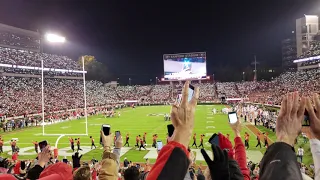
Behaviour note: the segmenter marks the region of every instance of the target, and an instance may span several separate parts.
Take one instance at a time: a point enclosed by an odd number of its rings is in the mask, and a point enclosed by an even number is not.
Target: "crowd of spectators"
[[[318,70],[306,70],[308,71],[286,72],[271,81],[245,82],[233,83],[235,82],[201,83],[192,84],[201,88],[199,100],[202,102],[206,101],[211,102],[218,100],[222,97],[230,98],[235,97],[239,97],[248,98],[251,102],[268,104],[279,105],[281,101],[281,97],[288,92],[298,91],[307,96],[314,92],[319,92],[320,88],[320,75]],[[86,81],[86,90],[87,106],[101,106],[114,103],[123,102],[127,100],[133,100],[138,103],[157,104],[166,104],[173,103],[178,94],[181,93],[182,84],[165,85],[131,86],[120,86],[114,87],[108,86],[98,81]],[[25,114],[35,114],[41,112],[41,78],[25,77],[18,77],[2,76],[0,79],[0,113],[9,116],[19,116]],[[46,78],[44,82],[44,93],[45,97],[44,102],[46,111],[56,111],[60,110],[80,108],[84,107],[84,100],[83,81],[66,79]]]
[[[216,84],[218,96],[221,97],[237,97],[239,95],[237,91],[237,87],[235,83],[233,82],[217,82]]]
[[[195,117],[195,110],[199,96],[199,88],[195,88],[195,92],[190,102],[183,99],[180,106],[172,105],[171,118],[172,123],[175,128],[173,135],[168,139],[168,143],[159,151],[155,164],[151,167],[148,163],[142,168],[125,160],[123,168],[120,162],[120,156],[123,145],[122,136],[117,137],[113,148],[114,139],[113,135],[106,135],[101,130],[101,135],[103,150],[100,160],[93,160],[89,162],[81,162],[81,156],[77,151],[72,157],[72,163],[65,159],[60,159],[57,154],[53,153],[49,145],[42,149],[35,160],[27,161],[19,160],[17,157],[12,160],[4,159],[0,159],[0,179],[32,179],[48,180],[55,179],[68,180],[72,179],[77,180],[120,180],[141,179],[152,180],[157,179],[161,180],[206,179],[223,180],[228,179],[243,180],[271,179],[275,180],[279,179],[292,179],[299,180],[312,178],[305,174],[305,168],[298,165],[296,154],[293,147],[298,136],[302,129],[302,123],[305,109],[309,112],[312,123],[309,129],[306,133],[310,141],[314,161],[319,162],[320,156],[317,150],[320,146],[320,116],[315,112],[309,97],[303,97],[300,102],[298,92],[286,94],[283,99],[279,115],[277,119],[276,135],[277,141],[269,146],[259,165],[248,162],[244,144],[241,137],[241,125],[240,121],[230,124],[230,128],[234,134],[234,146],[231,142],[228,137],[218,132],[219,145],[212,145],[211,147],[214,159],[210,158],[205,149],[201,149],[201,153],[205,160],[206,168],[203,172],[201,168],[195,172],[195,156],[188,148],[193,132]],[[313,101],[316,109],[320,109],[320,102],[318,94],[313,94]],[[319,179],[320,165],[316,163],[314,164],[315,179]],[[188,82],[183,89],[183,98],[188,98]],[[287,104],[294,104],[288,107]],[[303,156],[301,152],[297,154]]]
[[[0,44],[14,47],[21,48],[39,50],[40,48],[40,38],[36,38],[29,36],[19,34],[10,32],[2,31],[0,31]]]
[[[44,63],[44,67],[49,68],[62,69],[77,70],[81,70],[81,68],[79,64],[66,56],[62,56],[51,54],[44,53],[40,53],[24,50],[19,50],[10,48],[6,48],[0,47],[0,63],[14,65],[19,65],[35,67],[41,67],[41,62],[43,59]]]

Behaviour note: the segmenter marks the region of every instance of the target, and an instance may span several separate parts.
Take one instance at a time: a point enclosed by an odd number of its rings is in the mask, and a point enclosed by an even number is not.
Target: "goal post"
[[[45,113],[44,86],[44,71],[49,71],[53,68],[44,68],[44,62],[42,58],[41,61],[41,94],[42,112],[42,135],[45,136],[59,136],[58,140],[57,138],[56,147],[59,139],[66,135],[73,136],[88,136],[88,127],[87,110],[86,91],[86,86],[85,75],[87,72],[86,70],[85,72],[84,62],[84,58],[82,55],[82,71],[76,70],[58,69],[54,69],[55,72],[67,72],[78,73],[83,75],[83,87],[84,105],[84,109],[85,127],[85,134],[49,134],[45,133]]]

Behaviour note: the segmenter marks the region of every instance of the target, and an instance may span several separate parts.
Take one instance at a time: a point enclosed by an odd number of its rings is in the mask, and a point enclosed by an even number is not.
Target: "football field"
[[[82,151],[78,151],[83,155],[82,160],[100,159],[102,154],[102,149],[99,143],[100,136],[99,133],[102,124],[110,124],[112,132],[119,130],[123,136],[124,142],[126,133],[130,134],[129,147],[124,147],[121,152],[121,159],[126,158],[134,162],[144,162],[146,158],[150,158],[150,162],[154,162],[157,156],[157,152],[155,148],[151,148],[153,134],[158,134],[158,140],[162,140],[164,144],[166,143],[167,125],[171,121],[164,121],[164,114],[170,112],[170,106],[139,106],[134,109],[128,108],[121,109],[121,117],[105,118],[101,115],[97,115],[88,117],[88,136],[72,136],[72,138],[80,138]],[[11,156],[11,149],[8,144],[13,137],[18,139],[17,145],[20,149],[19,156],[20,159],[32,159],[36,157],[34,149],[33,141],[39,141],[47,140],[51,146],[54,146],[59,134],[86,134],[86,126],[84,118],[79,120],[73,120],[45,126],[45,132],[46,136],[42,136],[42,127],[33,127],[1,134],[5,142],[4,148],[5,152],[2,156]],[[220,132],[224,134],[229,133],[232,141],[234,137],[233,132],[229,126],[227,115],[219,113],[212,115],[212,109],[215,108],[220,112],[224,105],[198,105],[196,111],[194,134],[197,133],[197,146],[200,142],[200,134],[205,134],[204,147],[209,150],[211,145],[207,142],[213,133]],[[249,158],[255,161],[259,161],[262,156],[261,150],[251,147],[256,144],[255,135],[243,125],[242,134],[247,131],[250,135],[251,146],[247,154]],[[58,146],[60,159],[66,156],[70,160],[73,153],[70,148],[68,136],[64,136],[59,141]],[[134,147],[135,143],[135,138],[138,134],[142,136],[145,131],[147,134],[147,150],[138,150]],[[196,161],[204,161],[199,149],[191,148],[196,154]],[[91,141],[89,136],[93,136],[97,147],[96,149],[91,149]],[[50,134],[57,134],[55,135],[48,135]]]

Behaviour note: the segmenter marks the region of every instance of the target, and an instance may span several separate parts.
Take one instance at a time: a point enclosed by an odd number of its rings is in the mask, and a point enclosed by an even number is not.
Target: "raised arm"
[[[302,176],[297,162],[296,157],[293,146],[298,135],[301,131],[302,127],[302,122],[305,109],[305,98],[303,97],[300,102],[298,92],[290,93],[283,98],[281,105],[280,113],[277,120],[276,132],[277,138],[277,142],[271,145],[267,150],[260,164],[260,171],[259,175],[261,180],[266,179],[273,179],[290,180],[294,179],[297,180],[301,180]]]
[[[190,141],[194,125],[194,117],[195,109],[199,95],[199,88],[195,88],[194,94],[191,101],[188,103],[188,94],[189,82],[186,82],[184,86],[181,104],[176,104],[172,106],[171,117],[172,123],[175,128],[174,133],[172,137],[172,141],[163,147],[159,153],[158,157],[155,164],[149,173],[147,177],[148,180],[152,180],[156,179],[161,180],[170,180],[183,179],[187,173],[188,169],[190,163],[188,158],[189,154],[187,150],[188,145]]]

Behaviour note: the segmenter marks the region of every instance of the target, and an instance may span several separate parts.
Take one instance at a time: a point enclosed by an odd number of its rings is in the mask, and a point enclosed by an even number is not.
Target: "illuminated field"
[[[88,136],[81,136],[81,148],[84,150],[79,152],[83,154],[82,160],[90,160],[93,158],[100,159],[102,152],[101,146],[99,146],[99,133],[102,124],[110,124],[112,131],[120,130],[124,137],[128,132],[130,135],[130,147],[126,147],[122,149],[122,160],[125,156],[130,160],[136,162],[143,162],[145,158],[149,158],[153,163],[157,155],[155,148],[151,148],[152,134],[158,134],[158,139],[163,141],[165,144],[167,130],[166,125],[171,122],[164,121],[164,113],[170,112],[170,106],[145,106],[143,107],[137,107],[136,109],[126,108],[121,110],[121,117],[105,118],[101,115],[88,117],[88,128],[89,136],[93,136],[98,147],[99,148],[91,150],[91,142]],[[233,140],[233,133],[228,124],[227,116],[223,114],[218,114],[214,115],[211,113],[213,106],[219,110],[225,106],[219,105],[209,105],[203,106],[199,105],[197,107],[194,132],[197,132],[197,142],[199,146],[200,134],[205,134],[206,136],[204,140],[206,148],[211,147],[207,142],[211,135],[214,133],[222,132],[224,134],[229,133]],[[35,157],[34,147],[32,141],[38,141],[47,140],[53,147],[58,137],[59,136],[42,136],[42,127],[36,127],[8,133],[2,133],[5,143],[6,156],[10,150],[9,141],[13,138],[19,138],[18,145],[20,149],[20,159],[31,159]],[[64,122],[57,124],[45,126],[45,133],[50,134],[85,134],[85,122],[82,118],[81,120],[76,120]],[[66,137],[61,138],[58,145],[60,158],[66,155],[69,159],[72,154],[67,135]],[[135,136],[144,134],[142,133],[147,132],[147,144],[148,150],[139,151],[134,148],[135,140]],[[256,143],[254,134],[244,127],[242,133],[248,131],[251,135],[251,147],[248,156],[254,159],[261,158],[261,152],[252,145]],[[203,161],[202,155],[199,153],[200,149],[192,149],[196,152],[198,161]],[[74,136],[73,138],[78,138]]]

